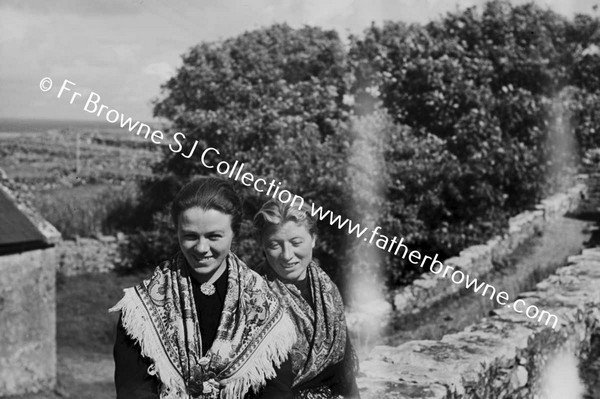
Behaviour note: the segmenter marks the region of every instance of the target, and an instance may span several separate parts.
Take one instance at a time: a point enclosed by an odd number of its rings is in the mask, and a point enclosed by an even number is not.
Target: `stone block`
[[[399,314],[410,313],[409,309],[414,302],[414,297],[411,291],[405,287],[401,288],[403,289],[396,290],[396,294],[394,296],[394,307]]]
[[[123,259],[120,247],[128,241],[125,236],[118,237],[112,236],[100,236],[96,239],[86,238],[78,238],[74,241],[66,240],[60,243],[57,248],[59,255],[59,266],[58,270],[62,274],[69,276],[90,272],[106,272],[112,270],[116,267],[127,267],[130,263],[130,259]]]
[[[454,267],[454,270],[465,270],[465,271],[470,269],[472,265],[472,258],[463,256],[457,256],[449,258],[444,262],[444,265]]]
[[[548,377],[547,372],[553,359],[559,354],[567,353],[573,360],[590,348],[592,337],[600,334],[600,259],[595,258],[600,254],[600,249],[585,250],[587,257],[576,261],[573,265],[560,268],[558,272],[539,283],[536,290],[519,294],[527,303],[556,316],[559,321],[554,328],[537,319],[515,312],[513,308],[505,307],[494,310],[495,315],[467,328],[463,332],[446,335],[440,341],[424,340],[407,342],[398,346],[379,346],[373,349],[366,361],[361,363],[361,374],[358,380],[363,399],[388,398],[438,398],[442,399],[471,398],[507,398],[520,399],[540,397]],[[576,365],[572,364],[570,374],[577,375]]]
[[[54,389],[56,382],[56,323],[55,286],[56,256],[54,248],[16,254],[0,256],[0,396],[20,394]]]

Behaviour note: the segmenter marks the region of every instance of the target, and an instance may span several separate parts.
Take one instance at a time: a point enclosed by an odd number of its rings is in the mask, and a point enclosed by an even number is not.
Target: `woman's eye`
[[[267,248],[272,249],[276,249],[280,246],[276,243],[271,243],[267,245]]]
[[[212,235],[208,237],[211,241],[216,241],[222,238],[222,236],[220,235]]]
[[[291,245],[298,246],[300,245],[304,242],[301,240],[297,240],[290,242],[293,244]]]

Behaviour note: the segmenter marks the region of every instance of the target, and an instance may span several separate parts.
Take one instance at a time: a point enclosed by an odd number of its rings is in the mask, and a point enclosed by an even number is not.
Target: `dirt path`
[[[112,354],[116,317],[108,313],[108,308],[115,304],[122,295],[122,288],[134,285],[146,275],[123,275],[113,272],[107,273],[90,273],[72,277],[57,276],[57,388],[51,392],[6,397],[2,399],[114,399],[116,395],[113,380],[114,366]]]
[[[115,399],[115,392],[113,380],[114,366],[113,359],[111,354],[99,354],[91,352],[85,352],[70,349],[59,351],[58,374],[59,386],[58,393],[65,397],[80,399]]]
[[[113,380],[114,366],[112,354],[116,317],[108,313],[108,308],[115,304],[122,295],[122,288],[134,285],[146,275],[123,275],[113,272],[108,273],[92,273],[71,277],[57,276],[57,355],[58,359],[57,386],[56,391],[8,397],[4,399],[60,399],[64,398],[83,399],[114,399],[116,395]]]

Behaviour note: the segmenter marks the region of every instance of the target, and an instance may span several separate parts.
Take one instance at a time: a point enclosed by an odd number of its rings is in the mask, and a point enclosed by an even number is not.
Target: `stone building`
[[[56,315],[55,274],[57,262],[54,246],[61,240],[60,233],[29,206],[26,193],[6,177],[0,169],[0,396],[19,394],[54,389],[56,382]]]

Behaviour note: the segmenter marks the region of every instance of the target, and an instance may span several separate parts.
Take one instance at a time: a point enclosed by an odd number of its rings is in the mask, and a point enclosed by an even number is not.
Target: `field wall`
[[[396,346],[376,346],[361,364],[359,383],[363,398],[425,398],[446,399],[469,398],[536,398],[557,397],[556,389],[566,389],[566,397],[581,398],[586,388],[578,376],[586,374],[587,365],[599,363],[600,354],[600,248],[584,249],[580,255],[569,257],[566,265],[544,280],[538,283],[534,291],[520,293],[517,298],[557,316],[559,321],[555,329],[505,307],[494,310],[494,314],[458,333],[445,335],[441,340],[415,340]],[[493,270],[494,263],[507,255],[558,217],[572,212],[583,213],[598,212],[600,208],[600,152],[589,154],[585,162],[585,174],[578,176],[574,186],[565,192],[553,196],[541,202],[534,210],[521,213],[511,219],[509,231],[503,237],[496,237],[485,244],[471,247],[445,262],[475,277],[482,277]],[[416,313],[439,301],[448,298],[462,287],[433,275],[425,275],[410,286],[398,291],[394,296],[394,305],[399,313]],[[350,313],[349,320],[356,320],[356,316]]]
[[[542,397],[545,390],[552,389],[552,376],[546,371],[553,368],[561,386],[571,393],[581,389],[582,383],[577,380],[577,363],[571,364],[561,359],[577,359],[588,362],[597,362],[598,353],[591,350],[600,333],[600,249],[585,249],[582,254],[569,259],[570,265],[561,268],[553,275],[537,284],[535,291],[522,293],[519,297],[558,316],[560,321],[555,330],[506,308],[498,309],[494,315],[458,333],[446,335],[439,341],[429,340],[411,341],[396,347],[378,345],[361,364],[359,383],[363,399],[419,398],[446,399],[469,398],[507,398],[520,399]],[[566,374],[575,376],[573,381],[567,381]]]
[[[120,248],[128,243],[128,238],[122,234],[118,234],[115,236],[99,236],[95,238],[78,238],[74,240],[65,240],[57,246],[58,266],[58,272],[67,276],[71,276],[91,272],[106,272],[128,264],[128,260],[123,258]]]
[[[522,212],[510,219],[507,233],[502,236],[497,236],[489,240],[484,244],[469,247],[460,252],[458,256],[446,259],[443,263],[474,277],[481,277],[492,271],[496,262],[500,262],[509,255],[520,245],[543,230],[545,225],[568,213],[576,211],[587,194],[587,186],[584,182],[586,176],[579,176],[578,183],[564,193],[560,193],[543,200],[537,205],[535,210]],[[463,285],[454,284],[449,278],[429,273],[423,275],[410,285],[397,290],[393,297],[395,311],[401,314],[418,313],[437,302],[445,299],[463,289]]]

